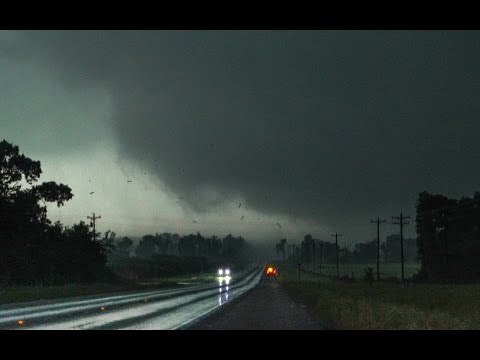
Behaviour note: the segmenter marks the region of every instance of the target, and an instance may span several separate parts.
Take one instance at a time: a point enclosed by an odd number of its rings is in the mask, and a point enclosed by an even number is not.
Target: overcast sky
[[[415,201],[422,190],[458,197],[479,191],[480,167],[480,33],[475,31],[270,31],[46,31],[4,32],[0,32],[0,137],[17,144],[26,155],[42,161],[43,179],[66,183],[73,188],[74,198],[60,210],[49,206],[50,217],[69,223],[83,218],[94,211],[102,216],[98,230],[112,229],[118,233],[132,235],[166,231],[223,235],[231,233],[254,239],[301,239],[306,232],[326,241],[335,230],[344,234],[342,241],[349,243],[375,238],[376,230],[370,220],[378,216],[389,219],[403,211],[414,219],[406,229],[407,237],[415,234]],[[398,231],[398,226],[388,224],[382,227],[385,236]]]

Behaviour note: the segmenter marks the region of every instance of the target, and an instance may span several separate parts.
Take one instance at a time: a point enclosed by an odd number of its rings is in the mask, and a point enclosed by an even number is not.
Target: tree
[[[213,257],[217,257],[221,254],[222,246],[222,242],[217,236],[213,235],[207,240],[209,241],[208,248],[208,255],[212,256]]]
[[[133,242],[130,238],[126,237],[123,237],[117,244],[115,247],[115,252],[116,256],[126,258],[130,257],[130,252],[132,248]]]
[[[275,249],[277,254],[282,252],[281,244],[279,243],[278,242],[275,246]]]
[[[319,261],[323,261],[321,262],[327,264],[332,264],[336,262],[336,248],[335,243],[323,241],[318,241],[318,245],[317,248],[320,249],[321,247],[321,260],[319,257]]]
[[[375,277],[374,276],[373,268],[371,267],[367,267],[365,268],[364,269],[364,275],[363,280],[370,285],[372,285],[374,281]]]
[[[136,248],[135,251],[137,257],[146,258],[151,258],[156,252],[156,237],[152,235],[145,235],[139,243]]]
[[[353,253],[346,244],[344,246],[339,248],[339,261],[345,264],[346,263],[352,263],[353,259]]]
[[[376,261],[377,251],[377,240],[375,239],[369,242],[359,243],[355,244],[353,254],[353,258],[355,262],[362,263],[368,263]]]
[[[0,199],[11,199],[15,197],[21,189],[20,181],[23,179],[30,185],[38,180],[42,172],[40,162],[32,160],[19,153],[19,148],[3,139],[0,143]]]
[[[434,195],[423,191],[419,196],[417,203],[417,214],[416,218],[417,232],[417,241],[422,268],[418,277],[431,281],[448,281],[461,282],[480,281],[480,266],[478,260],[480,256],[480,196],[476,192],[472,198],[463,197],[461,200],[451,199],[439,194]]]
[[[47,236],[51,222],[47,218],[46,202],[56,202],[59,207],[72,198],[73,194],[68,186],[51,182],[46,182],[36,185],[42,173],[40,161],[35,161],[20,153],[19,148],[3,139],[0,144],[0,278],[7,282],[16,282],[35,281],[45,274],[46,268],[45,259],[51,256],[52,249],[45,244],[50,240]]]
[[[166,234],[158,234],[158,232],[155,236],[155,244],[159,254],[166,254],[168,251],[171,245],[170,234],[164,233]]]
[[[384,255],[385,262],[398,263],[401,259],[401,243],[400,234],[392,234],[386,237],[386,242],[382,243],[381,248]],[[418,250],[417,246],[416,239],[412,238],[404,239],[404,257],[405,261],[412,262],[416,262],[418,259]]]
[[[103,238],[100,241],[100,242],[104,247],[109,254],[113,252],[115,248],[116,237],[116,233],[110,230],[107,230],[104,234]]]
[[[304,239],[301,244],[301,256],[304,262],[309,263],[313,261],[314,241],[315,241],[310,234],[306,234],[308,235],[305,235]]]
[[[242,252],[246,249],[246,245],[245,241],[241,236],[237,237],[232,236],[232,234],[228,234],[223,240],[223,252],[224,256],[230,259],[232,259],[240,257]]]
[[[276,248],[277,253],[281,253],[282,255],[283,260],[287,259],[286,258],[285,253],[285,248],[287,241],[285,238],[283,239],[281,239],[279,243],[277,243],[275,248]]]
[[[62,259],[60,273],[64,274],[66,280],[78,282],[88,282],[96,280],[106,273],[105,267],[107,260],[107,256],[110,250],[108,242],[105,238],[100,240],[94,241],[91,235],[89,226],[85,222],[81,221],[79,223],[64,229],[62,238],[64,244],[60,258]]]

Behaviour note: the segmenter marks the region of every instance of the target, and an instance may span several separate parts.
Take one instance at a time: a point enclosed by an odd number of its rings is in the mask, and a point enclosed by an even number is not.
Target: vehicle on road
[[[231,271],[230,267],[221,267],[223,268],[219,268],[217,273],[219,277],[224,277],[231,276]]]
[[[219,285],[221,289],[223,285],[224,286],[228,288],[228,284],[229,285],[231,280],[232,270],[230,266],[224,266],[220,268],[219,268],[217,272],[217,277],[219,284]]]
[[[271,277],[277,277],[278,275],[278,269],[275,267],[271,265],[269,265],[268,267],[267,265],[265,272],[266,276]]]

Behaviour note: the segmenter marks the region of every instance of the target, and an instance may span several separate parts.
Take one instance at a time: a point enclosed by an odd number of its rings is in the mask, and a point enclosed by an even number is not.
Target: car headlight
[[[223,269],[219,269],[218,271],[218,275],[221,276],[223,275]]]
[[[230,269],[226,269],[225,271],[225,275],[229,276],[230,274]]]

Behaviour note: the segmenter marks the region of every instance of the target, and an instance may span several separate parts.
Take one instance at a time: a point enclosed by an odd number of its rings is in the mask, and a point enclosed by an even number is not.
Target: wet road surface
[[[207,318],[199,321],[188,328],[192,330],[320,330],[321,326],[309,315],[301,304],[295,303],[274,279],[263,277],[256,287],[236,300],[226,305]]]
[[[0,306],[0,329],[39,329],[43,330],[94,329],[177,329],[186,326],[192,322],[207,315],[255,287],[262,275],[263,267],[258,264],[253,265],[229,277],[218,277],[217,281],[211,283],[178,288],[119,295],[81,297],[69,299],[63,299],[45,304],[12,304]]]

